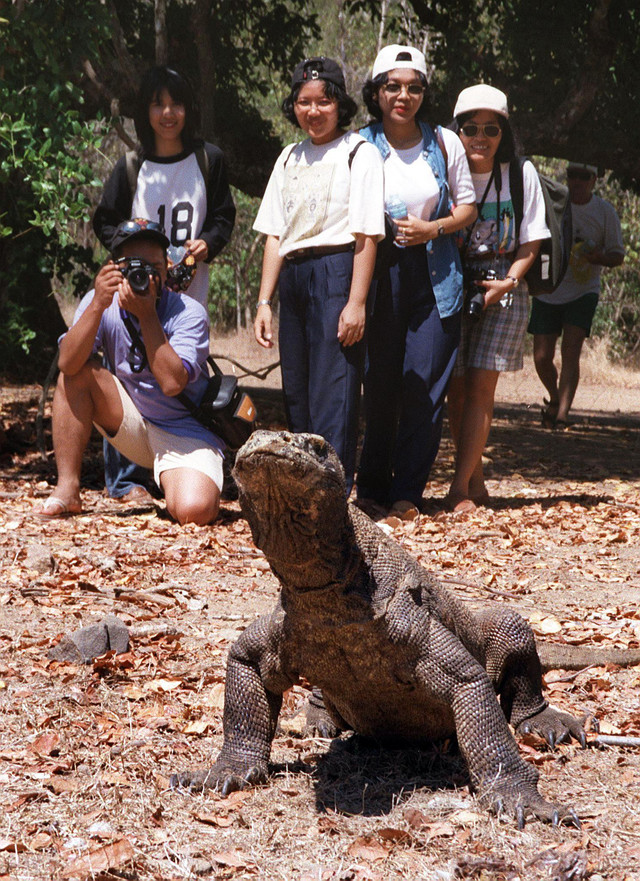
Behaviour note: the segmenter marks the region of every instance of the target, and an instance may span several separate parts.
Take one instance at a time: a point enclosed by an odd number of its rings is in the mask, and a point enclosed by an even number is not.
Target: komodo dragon
[[[583,723],[547,704],[542,695],[541,668],[531,628],[517,613],[498,609],[473,614],[394,541],[388,538],[364,513],[346,502],[342,468],[332,447],[318,436],[261,431],[254,433],[237,455],[234,475],[256,546],[263,550],[282,587],[275,611],[254,621],[230,648],[227,667],[223,747],[213,768],[174,774],[172,787],[219,788],[224,793],[266,780],[271,746],[284,692],[302,677],[322,689],[326,706],[338,726],[386,742],[426,742],[455,735],[469,772],[471,784],[483,804],[493,812],[509,812],[522,828],[526,817],[580,824],[574,810],[547,802],[537,790],[538,772],[523,760],[507,723],[518,732],[535,731],[554,743],[572,736],[585,745]]]

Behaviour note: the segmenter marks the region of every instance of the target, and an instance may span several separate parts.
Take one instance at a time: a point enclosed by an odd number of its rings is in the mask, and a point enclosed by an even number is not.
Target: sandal
[[[59,497],[52,495],[45,500],[41,507],[34,511],[34,515],[39,519],[44,521],[69,517],[82,513],[82,508],[66,503]]]
[[[547,429],[553,429],[556,425],[558,409],[559,409],[559,401],[555,401],[553,402],[545,398],[543,400],[543,407],[541,411],[541,419],[543,427]]]
[[[477,509],[477,505],[471,498],[465,497],[447,495],[443,501],[444,509],[452,513],[472,513]]]

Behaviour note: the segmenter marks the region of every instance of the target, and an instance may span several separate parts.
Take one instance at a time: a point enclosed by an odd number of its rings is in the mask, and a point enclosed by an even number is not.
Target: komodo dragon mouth
[[[255,544],[264,551],[275,573],[298,591],[321,589],[330,585],[344,566],[344,548],[343,533],[348,521],[346,492],[342,466],[333,448],[321,436],[283,432],[259,431],[254,433],[238,453],[233,473],[238,487],[241,507],[250,525]]]

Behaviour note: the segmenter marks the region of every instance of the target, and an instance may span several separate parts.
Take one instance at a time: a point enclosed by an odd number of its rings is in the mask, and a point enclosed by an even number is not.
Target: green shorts
[[[529,334],[550,335],[560,336],[565,325],[575,326],[584,329],[587,337],[589,336],[593,319],[599,299],[598,293],[590,292],[570,302],[562,304],[549,303],[533,297],[528,330]]]

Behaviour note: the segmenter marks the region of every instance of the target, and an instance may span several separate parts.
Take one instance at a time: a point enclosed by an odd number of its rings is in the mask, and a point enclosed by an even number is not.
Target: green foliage
[[[607,338],[611,357],[617,361],[632,361],[636,366],[640,364],[640,287],[637,282],[640,275],[640,195],[623,187],[621,183],[609,174],[598,184],[597,193],[612,203],[619,214],[626,251],[624,264],[618,268],[603,271],[601,296],[593,327],[593,336]]]
[[[0,370],[10,370],[23,361],[25,353],[50,351],[62,326],[51,294],[51,278],[59,277],[87,259],[87,252],[76,244],[78,225],[89,220],[93,189],[97,184],[89,160],[98,138],[100,122],[87,123],[82,118],[84,95],[77,81],[82,59],[95,48],[100,28],[100,13],[93,10],[90,20],[79,15],[77,4],[69,2],[26,3],[20,13],[15,4],[8,7],[9,22],[0,26],[0,55],[3,59],[0,81],[0,221],[3,236],[0,249]]]
[[[210,274],[209,309],[212,325],[219,330],[246,327],[254,318],[260,280],[263,245],[263,237],[256,233],[252,228],[259,205],[259,200],[248,196],[239,190],[232,190],[237,210],[236,221],[231,242],[213,262]]]

